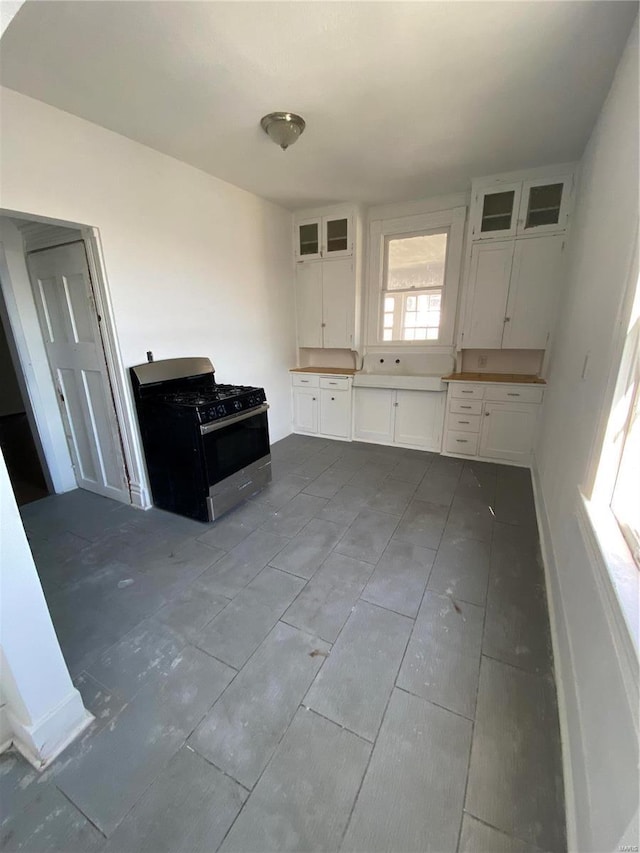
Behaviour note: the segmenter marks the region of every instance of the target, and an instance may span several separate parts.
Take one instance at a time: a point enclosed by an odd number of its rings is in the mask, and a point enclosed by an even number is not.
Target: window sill
[[[627,544],[609,507],[587,499],[580,491],[577,510],[578,520],[596,575],[606,608],[610,627],[628,676],[633,679],[633,701],[637,702],[638,676],[638,667],[640,660],[640,573]]]

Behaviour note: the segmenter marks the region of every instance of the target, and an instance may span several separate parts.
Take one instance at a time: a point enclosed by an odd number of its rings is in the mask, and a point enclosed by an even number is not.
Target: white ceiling
[[[65,2],[28,2],[17,13],[2,40],[0,81],[7,86],[120,133],[264,197],[293,208],[348,200],[371,204],[420,198],[467,189],[471,177],[579,158],[604,99],[638,7],[636,2],[229,2]],[[259,129],[260,116],[275,109],[299,112],[308,124],[299,142],[284,153]]]

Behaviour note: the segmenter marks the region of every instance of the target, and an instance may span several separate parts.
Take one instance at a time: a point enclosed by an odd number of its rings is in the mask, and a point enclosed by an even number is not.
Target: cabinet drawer
[[[449,452],[475,456],[477,454],[478,434],[456,431],[447,431],[445,438],[445,450]]]
[[[507,385],[503,386],[487,386],[485,393],[485,400],[495,402],[541,403],[543,396],[543,389],[538,387],[512,386]]]
[[[329,390],[338,390],[349,391],[349,377],[325,376],[321,376],[319,379],[320,387]]]
[[[453,413],[471,415],[480,415],[482,411],[482,402],[479,400],[465,400],[453,398],[449,400],[449,411]]]
[[[448,421],[448,429],[465,432],[478,433],[480,430],[480,421],[481,419],[479,415],[451,414],[450,413]]]
[[[458,383],[452,383],[451,388],[451,397],[461,399],[475,399],[479,400],[483,399],[485,389],[482,385]]]
[[[294,387],[319,387],[319,376],[312,374],[304,374],[292,373],[292,383]]]

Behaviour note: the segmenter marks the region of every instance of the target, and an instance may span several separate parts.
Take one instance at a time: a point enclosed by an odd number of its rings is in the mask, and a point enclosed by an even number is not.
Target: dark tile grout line
[[[495,529],[494,522],[492,522],[491,535],[491,539],[489,545],[489,561],[487,579],[487,591],[483,615],[482,630],[480,641],[480,653],[478,657],[478,677],[475,695],[474,712],[472,723],[470,743],[464,791],[462,801],[462,809],[460,817],[456,847],[456,851],[459,851],[462,833],[462,827],[468,792],[470,771],[474,740],[476,731],[476,721],[478,706],[478,701],[480,686],[480,676],[482,661],[482,652],[488,607],[489,590],[491,581],[492,565],[492,559]]]
[[[541,849],[534,844],[511,833],[506,832],[505,830],[495,826],[487,821],[479,817],[472,812],[464,809],[462,813],[468,815],[483,825],[501,834],[510,839],[516,840],[530,848],[537,853],[544,853]]]

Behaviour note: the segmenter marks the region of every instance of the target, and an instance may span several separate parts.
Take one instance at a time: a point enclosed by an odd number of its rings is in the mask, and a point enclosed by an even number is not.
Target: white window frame
[[[612,499],[624,445],[619,435],[621,427],[627,428],[631,400],[622,408],[629,377],[638,353],[640,329],[630,321],[640,286],[639,282],[638,245],[636,241],[625,295],[620,307],[612,354],[612,367],[604,399],[603,412],[594,442],[589,466],[583,484],[579,489],[576,516],[590,559],[599,579],[599,589],[610,615],[609,622],[619,648],[625,659],[632,662],[632,672],[637,673],[637,660],[640,653],[640,625],[639,621],[640,571],[611,507]],[[637,697],[637,681],[634,673],[634,692]]]
[[[374,220],[369,225],[369,256],[367,296],[367,325],[366,344],[369,349],[389,350],[436,351],[449,352],[454,342],[455,322],[461,271],[466,207],[462,206],[432,213]],[[413,341],[382,341],[381,336],[382,301],[386,294],[384,287],[385,255],[386,237],[406,237],[431,232],[447,231],[448,237],[444,279],[442,291],[441,314],[438,339]]]

